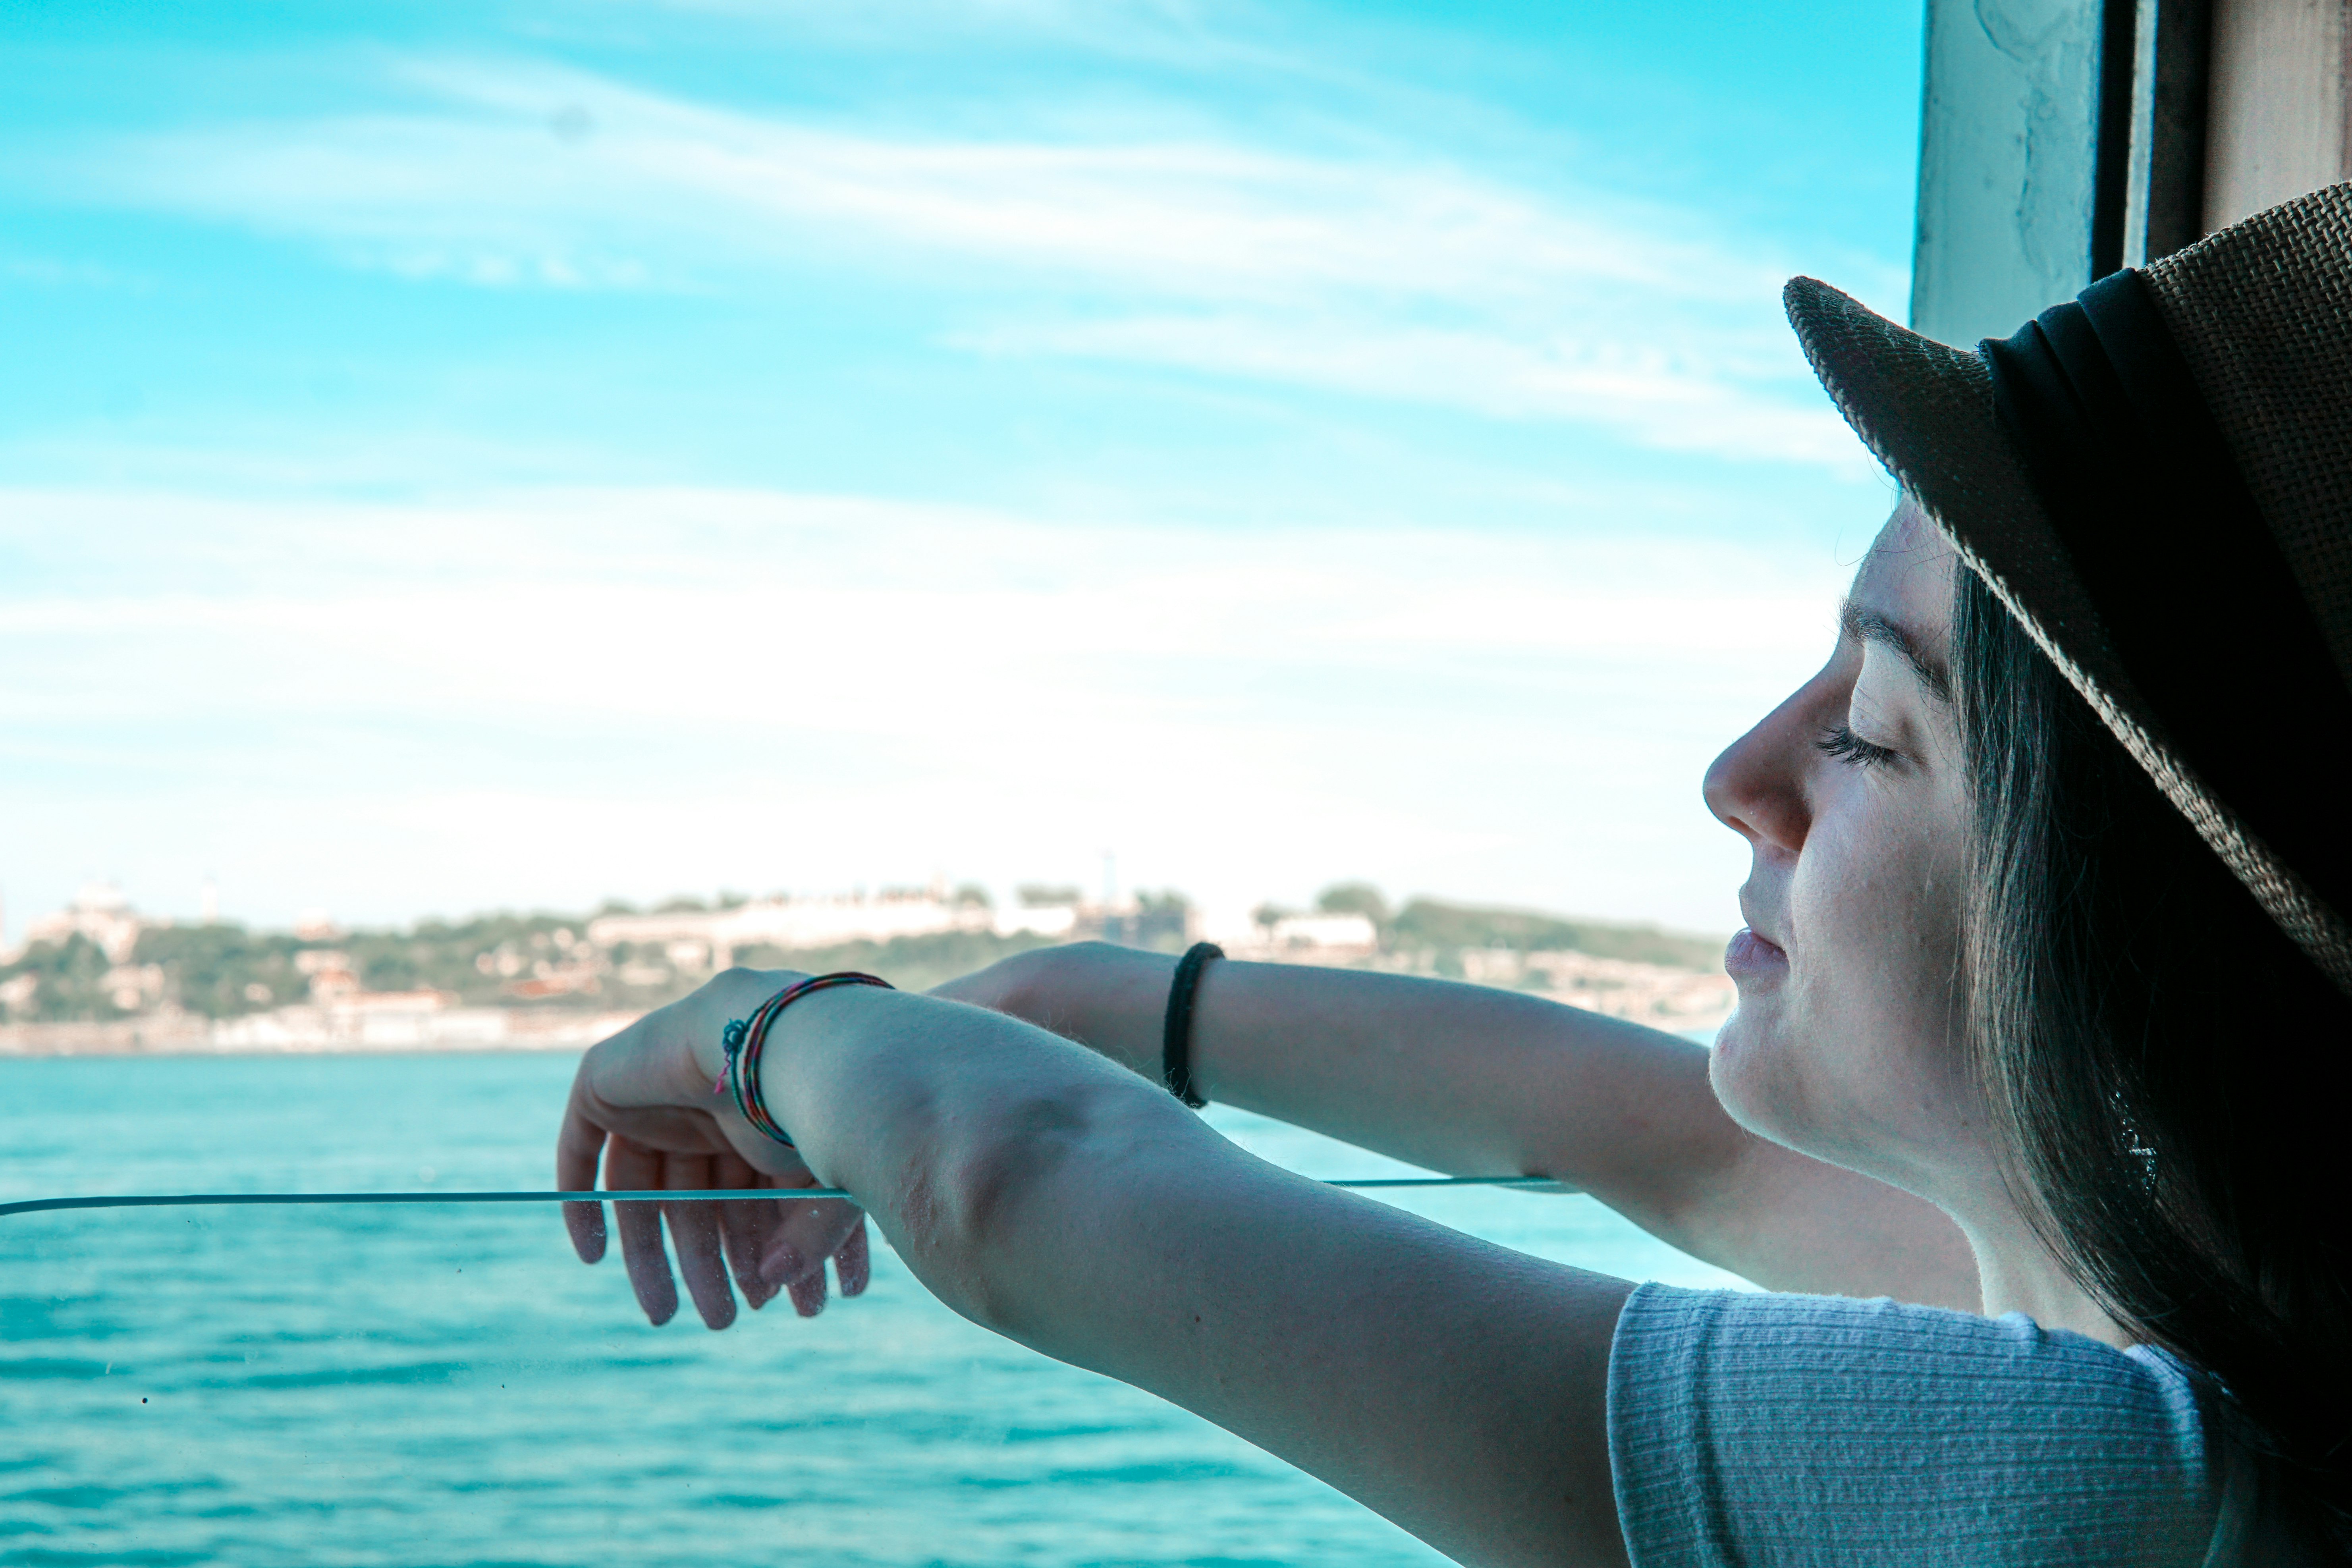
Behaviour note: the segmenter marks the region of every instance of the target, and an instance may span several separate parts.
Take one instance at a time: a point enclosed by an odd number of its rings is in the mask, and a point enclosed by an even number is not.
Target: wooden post
[[[2347,116],[2347,50],[2352,50],[2348,0],[2213,0],[2203,227],[2208,232],[2295,195],[2352,176],[2352,125]]]

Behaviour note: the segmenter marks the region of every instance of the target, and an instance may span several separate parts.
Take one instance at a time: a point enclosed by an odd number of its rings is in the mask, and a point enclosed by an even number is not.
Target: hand
[[[736,968],[590,1048],[578,1069],[558,1140],[556,1177],[562,1191],[593,1189],[601,1155],[605,1190],[722,1190],[769,1187],[782,1193],[820,1184],[794,1152],[751,1128],[728,1095],[712,1093],[725,1059],[720,1041],[724,1027],[802,975]],[[665,1219],[697,1310],[709,1329],[726,1329],[737,1316],[729,1274],[754,1310],[786,1290],[802,1316],[815,1316],[825,1300],[824,1261],[833,1257],[844,1297],[861,1294],[869,1279],[869,1257],[863,1213],[847,1201],[781,1199],[614,1204],[626,1269],[637,1301],[656,1327],[675,1315],[679,1301],[661,1230]],[[599,1262],[607,1245],[602,1204],[564,1204],[566,1228],[583,1262]]]

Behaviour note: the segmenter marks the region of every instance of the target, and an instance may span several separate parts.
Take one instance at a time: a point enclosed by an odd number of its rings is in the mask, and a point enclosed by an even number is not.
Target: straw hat
[[[1783,302],[1815,372],[1856,432],[2285,931],[2347,993],[2352,993],[2352,185],[2344,184],[2273,207],[2139,270],[2115,274],[2006,339],[1959,351],[1906,330],[1811,278],[1790,280]]]

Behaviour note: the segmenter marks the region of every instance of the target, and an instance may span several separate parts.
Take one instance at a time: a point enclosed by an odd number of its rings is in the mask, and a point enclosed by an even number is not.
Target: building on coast
[[[1076,900],[1024,902],[1001,909],[975,899],[952,897],[941,886],[830,897],[767,899],[715,910],[695,909],[600,916],[587,923],[586,939],[597,950],[658,953],[678,971],[709,972],[728,967],[745,951],[761,948],[794,952],[959,931],[1066,940],[1097,937],[1147,942],[1165,927],[1181,939],[1188,929],[1182,910],[1149,908],[1132,900],[1100,905]]]
[[[118,965],[127,964],[136,949],[141,931],[151,927],[170,923],[140,916],[121,889],[110,881],[98,880],[85,884],[67,908],[28,921],[21,943],[0,953],[0,961],[11,961],[34,945],[44,943],[62,944],[78,934],[96,944],[111,963]]]

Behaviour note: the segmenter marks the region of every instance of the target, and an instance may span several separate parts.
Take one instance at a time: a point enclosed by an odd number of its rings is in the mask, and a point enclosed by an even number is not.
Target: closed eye
[[[1813,742],[1817,749],[1832,757],[1853,766],[1866,768],[1897,761],[1900,754],[1894,750],[1864,740],[1843,721],[1830,727]]]

